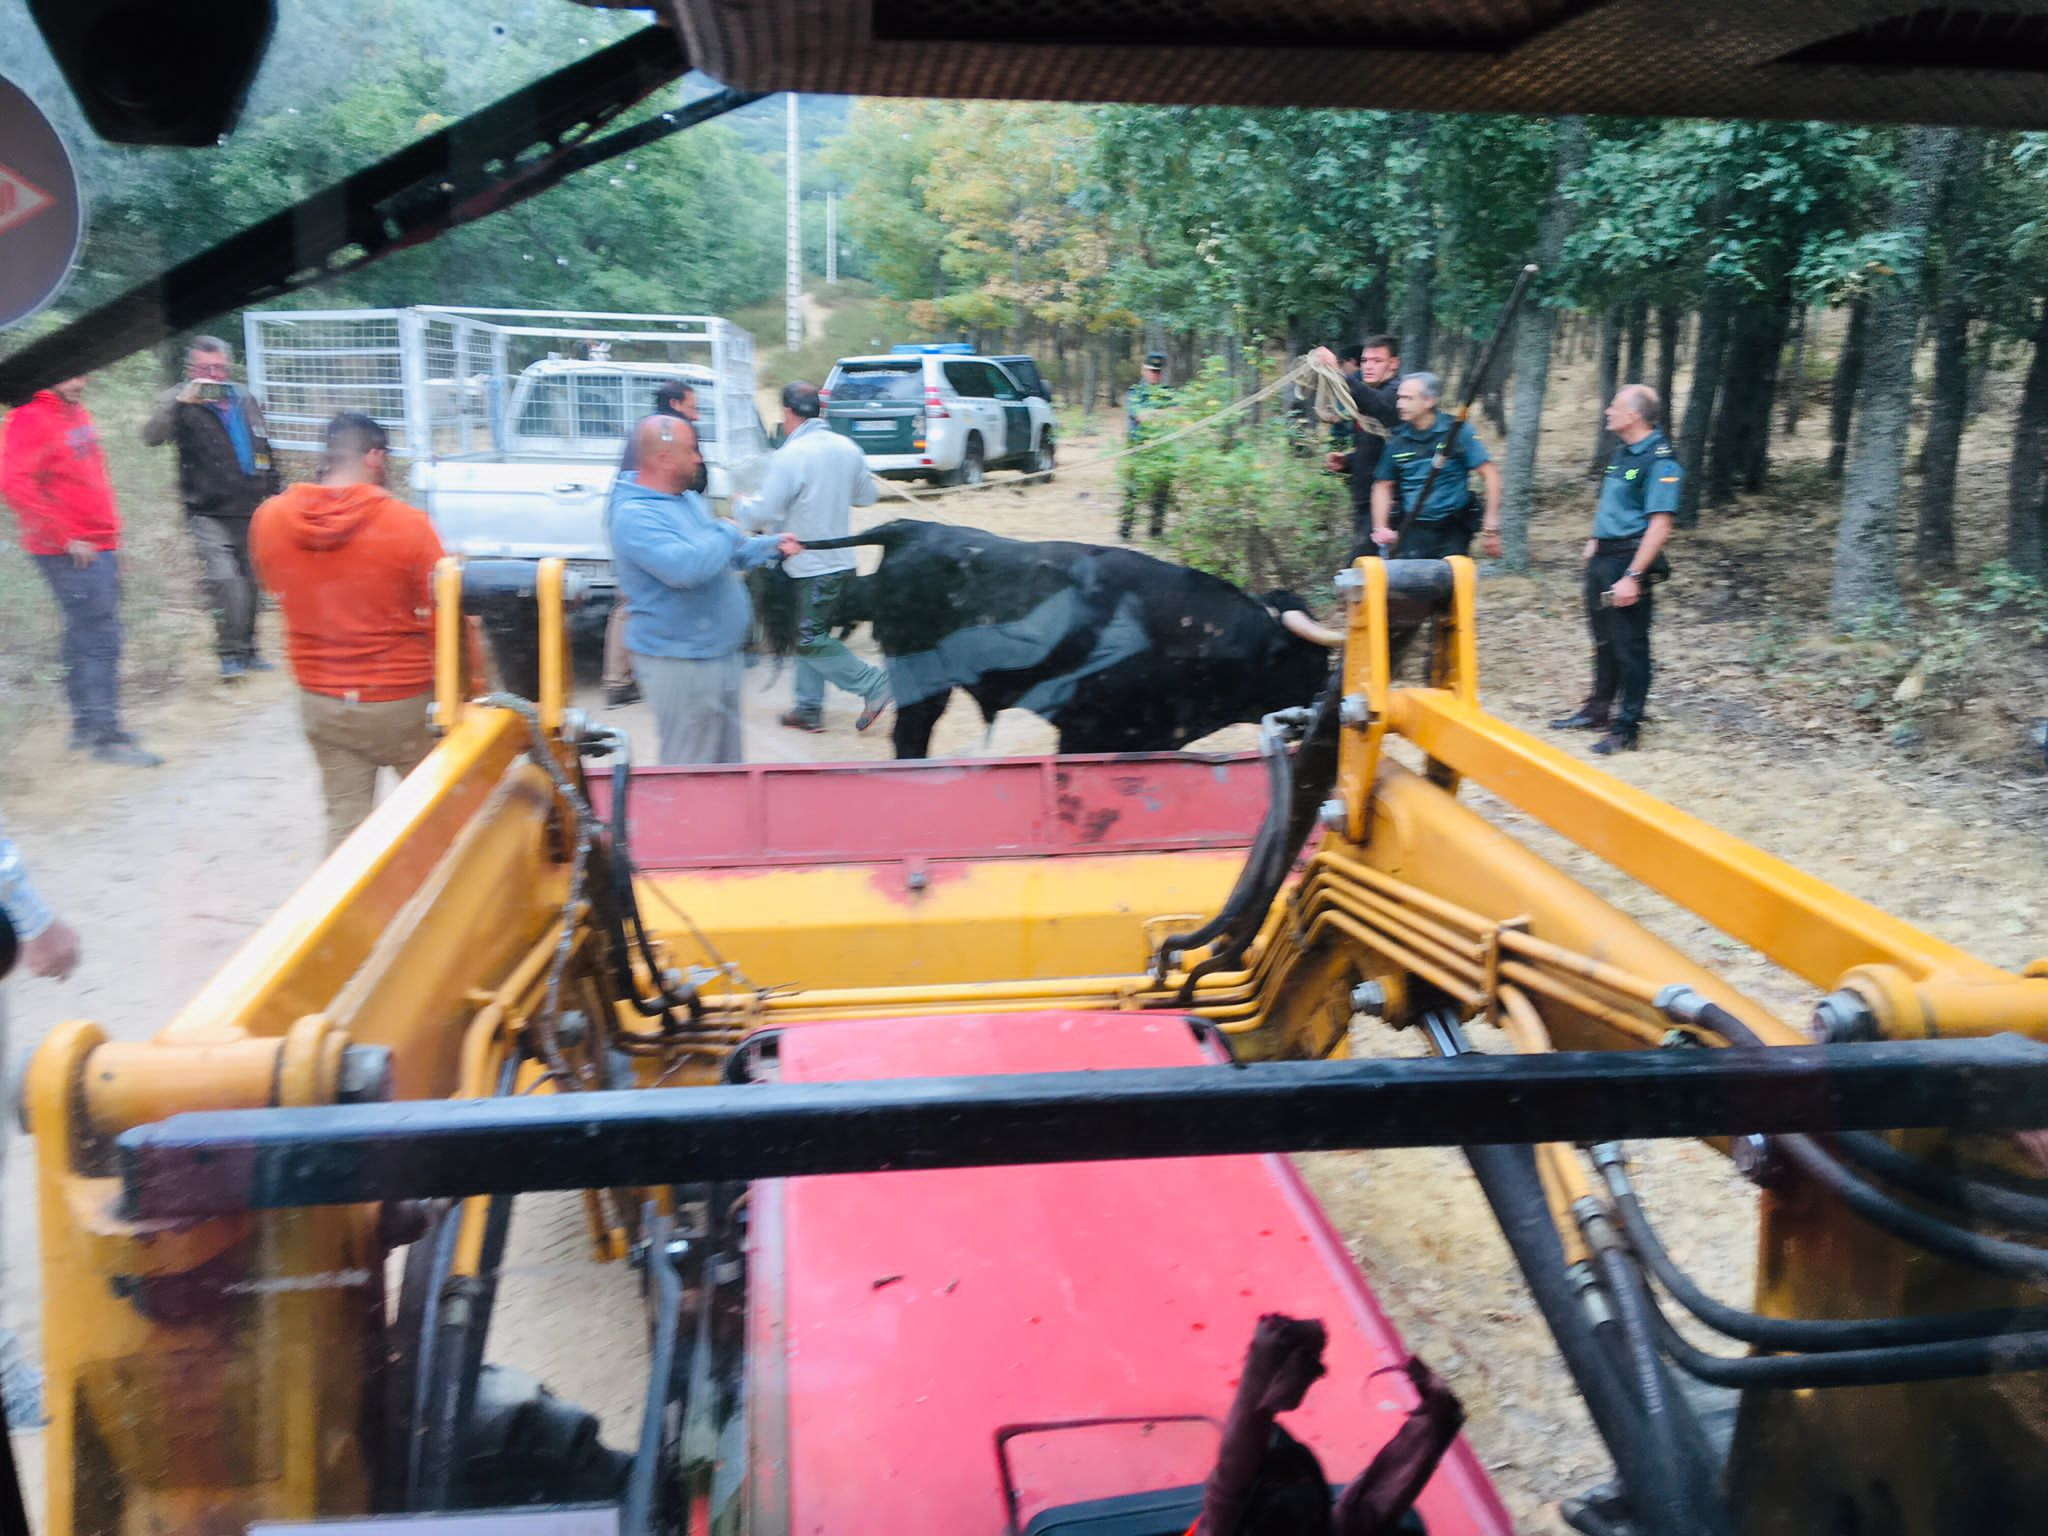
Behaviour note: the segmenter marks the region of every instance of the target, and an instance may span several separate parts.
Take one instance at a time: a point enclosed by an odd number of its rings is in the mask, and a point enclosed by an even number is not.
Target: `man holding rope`
[[[1396,397],[1400,423],[1389,436],[1375,472],[1371,506],[1371,541],[1392,558],[1439,558],[1467,554],[1475,530],[1469,477],[1476,472],[1483,481],[1484,504],[1478,527],[1488,557],[1501,557],[1500,525],[1501,477],[1483,442],[1461,423],[1438,412],[1441,385],[1436,375],[1418,371],[1401,380]],[[1403,515],[1398,532],[1393,516],[1397,491]]]
[[[1372,491],[1383,450],[1383,438],[1358,423],[1359,416],[1390,430],[1398,426],[1397,393],[1400,364],[1398,341],[1389,335],[1375,335],[1360,347],[1355,370],[1325,346],[1311,354],[1311,362],[1341,369],[1349,384],[1354,418],[1340,425],[1348,431],[1351,449],[1327,453],[1325,466],[1333,473],[1349,473],[1353,509],[1353,557],[1373,551],[1371,509]]]

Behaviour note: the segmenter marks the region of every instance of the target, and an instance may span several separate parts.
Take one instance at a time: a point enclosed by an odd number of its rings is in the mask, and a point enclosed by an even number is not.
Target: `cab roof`
[[[1426,110],[1941,122],[2048,128],[2048,12],[2020,0],[1971,8],[1877,0],[982,0],[751,0],[666,0],[696,66],[735,88],[864,95]]]

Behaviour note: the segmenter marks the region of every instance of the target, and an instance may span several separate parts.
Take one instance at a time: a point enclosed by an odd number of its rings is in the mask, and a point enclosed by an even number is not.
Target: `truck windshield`
[[[921,370],[915,365],[881,365],[868,367],[850,367],[841,371],[830,387],[833,404],[878,404],[917,403],[921,397],[920,382]]]

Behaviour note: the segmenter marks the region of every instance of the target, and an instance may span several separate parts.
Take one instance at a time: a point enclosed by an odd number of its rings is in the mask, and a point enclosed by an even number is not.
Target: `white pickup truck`
[[[769,449],[755,401],[752,336],[716,317],[417,308],[407,310],[252,312],[244,320],[251,384],[264,406],[275,447],[320,452],[324,423],[338,410],[359,410],[384,423],[409,477],[404,491],[429,514],[449,551],[469,557],[531,561],[562,556],[584,588],[603,598],[613,587],[604,514],[628,433],[652,409],[657,384],[678,378],[694,385],[711,498],[723,512],[733,494],[757,491]]]

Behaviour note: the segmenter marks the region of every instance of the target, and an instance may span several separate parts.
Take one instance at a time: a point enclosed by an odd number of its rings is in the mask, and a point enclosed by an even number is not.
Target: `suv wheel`
[[[1035,448],[1028,461],[1027,478],[1039,483],[1051,482],[1055,468],[1055,444],[1050,428],[1041,431]]]
[[[969,435],[960,465],[947,479],[948,485],[978,488],[983,485],[985,477],[983,455],[979,436]]]

